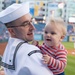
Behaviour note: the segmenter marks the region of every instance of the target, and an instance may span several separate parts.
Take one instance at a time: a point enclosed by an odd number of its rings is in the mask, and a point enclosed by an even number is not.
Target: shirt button
[[[12,61],[10,60],[9,60],[10,62]]]

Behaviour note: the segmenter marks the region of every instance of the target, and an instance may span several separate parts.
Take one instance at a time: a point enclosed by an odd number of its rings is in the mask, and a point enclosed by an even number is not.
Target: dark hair
[[[11,26],[12,24],[12,22],[8,22],[10,23],[5,23],[5,25],[7,28],[11,28],[10,24]]]

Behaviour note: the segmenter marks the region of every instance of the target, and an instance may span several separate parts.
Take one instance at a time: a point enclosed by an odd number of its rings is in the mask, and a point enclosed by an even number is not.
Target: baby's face
[[[49,46],[58,46],[61,41],[62,38],[61,37],[62,32],[59,26],[58,27],[54,25],[53,24],[52,22],[51,24],[50,24],[45,27],[44,34],[44,42]]]

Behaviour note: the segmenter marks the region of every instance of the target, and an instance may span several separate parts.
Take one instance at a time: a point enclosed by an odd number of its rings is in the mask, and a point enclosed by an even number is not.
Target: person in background
[[[45,64],[42,63],[42,55],[39,48],[35,46],[28,43],[29,42],[33,40],[34,39],[33,36],[35,35],[33,35],[35,28],[32,23],[32,17],[30,13],[29,12],[29,3],[27,2],[25,3],[19,4],[15,3],[11,5],[1,12],[0,13],[0,20],[7,28],[10,34],[10,39],[9,37],[8,43],[6,47],[5,51],[2,58],[2,62],[1,64],[4,68],[5,75],[53,75],[53,74],[48,68]]]
[[[47,64],[49,68],[53,73],[55,75],[65,75],[64,70],[67,64],[67,51],[64,46],[65,45],[61,45],[63,44],[61,43],[64,38],[66,34],[66,30],[67,32],[64,21],[60,18],[51,18],[46,25],[44,29],[44,40],[43,45],[39,46],[38,41],[35,41],[35,40],[31,43],[39,47],[41,50],[43,54],[44,63],[43,61],[43,63]]]

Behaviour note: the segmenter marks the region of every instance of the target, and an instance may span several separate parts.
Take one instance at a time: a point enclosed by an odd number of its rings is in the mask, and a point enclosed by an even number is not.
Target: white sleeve
[[[33,51],[29,52],[26,60],[25,61],[25,65],[30,71],[31,73],[32,71],[32,75],[53,75],[53,74],[49,68],[48,69],[47,65],[44,64],[42,60],[42,54],[41,54],[39,49],[35,47],[34,49],[33,47]]]
[[[31,74],[30,70],[26,67],[22,68],[19,72],[18,75],[31,75]]]

